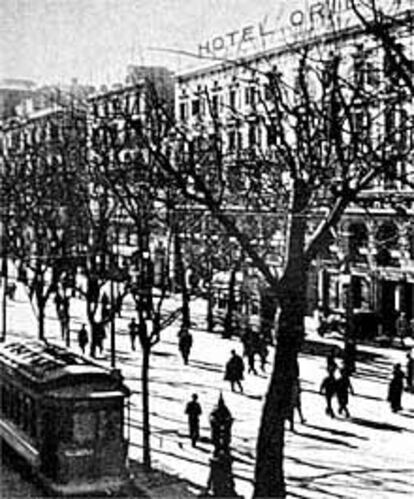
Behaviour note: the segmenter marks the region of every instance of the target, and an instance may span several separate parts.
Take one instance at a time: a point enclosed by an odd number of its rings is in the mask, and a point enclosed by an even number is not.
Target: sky
[[[0,77],[19,77],[32,79],[40,83],[64,83],[76,77],[81,83],[106,84],[124,80],[126,66],[132,63],[166,65],[178,72],[200,63],[195,58],[164,52],[157,49],[183,50],[197,54],[198,44],[214,36],[239,28],[247,23],[256,23],[268,16],[277,15],[289,0],[0,0]]]

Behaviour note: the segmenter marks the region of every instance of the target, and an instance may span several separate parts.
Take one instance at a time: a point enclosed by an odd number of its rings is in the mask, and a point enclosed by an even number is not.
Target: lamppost
[[[109,268],[110,290],[110,301],[111,307],[110,314],[110,363],[112,371],[116,369],[116,332],[115,313],[117,306],[117,297],[115,297],[115,292],[114,281],[119,278],[118,252],[119,244],[117,233],[112,233],[110,237],[111,256]]]
[[[346,259],[343,273],[341,277],[342,283],[346,288],[345,293],[345,313],[346,321],[344,343],[344,369],[350,374],[355,371],[356,345],[354,315],[354,301],[353,288],[354,282],[352,273],[347,260]]]
[[[354,277],[352,274],[349,255],[345,255],[341,249],[336,244],[332,244],[329,249],[332,253],[336,254],[339,266],[340,278],[340,282],[344,289],[345,328],[344,339],[344,369],[350,374],[355,371],[356,347],[356,332],[354,316]]]
[[[220,394],[217,406],[212,412],[210,416],[210,421],[213,447],[214,445],[213,455],[210,461],[210,474],[207,487],[212,493],[213,497],[238,497],[235,488],[232,467],[232,461],[230,445],[231,441],[231,429],[233,421],[232,416],[223,399],[222,394]]]

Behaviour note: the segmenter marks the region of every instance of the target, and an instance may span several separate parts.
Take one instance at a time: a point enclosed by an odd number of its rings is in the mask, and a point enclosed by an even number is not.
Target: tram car
[[[39,341],[13,342],[0,344],[0,437],[29,464],[46,488],[56,495],[68,495],[101,494],[117,490],[124,484],[127,477],[127,456],[129,421],[129,392],[118,372],[109,370],[90,360],[58,346]]]

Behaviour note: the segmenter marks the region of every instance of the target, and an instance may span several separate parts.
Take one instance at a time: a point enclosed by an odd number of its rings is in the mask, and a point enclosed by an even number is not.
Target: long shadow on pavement
[[[305,423],[305,425],[304,426],[320,431],[328,432],[333,434],[334,435],[346,437],[355,438],[362,440],[368,440],[368,437],[364,437],[352,432],[330,428],[322,427],[312,424]]]
[[[295,434],[301,437],[307,438],[332,445],[336,445],[343,446],[349,448],[355,449],[359,447],[348,442],[335,438],[331,438],[320,435],[318,435],[311,433],[307,433],[300,431],[295,431]]]
[[[399,432],[405,431],[406,432],[414,433],[414,431],[406,429],[406,428],[388,423],[374,421],[358,417],[350,417],[349,421],[356,424],[373,429],[380,430]]]

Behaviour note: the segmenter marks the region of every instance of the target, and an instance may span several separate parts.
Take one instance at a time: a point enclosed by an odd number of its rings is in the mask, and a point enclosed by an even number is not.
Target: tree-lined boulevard
[[[326,370],[326,357],[336,340],[324,340],[316,335],[313,322],[309,320],[305,343],[300,359],[303,412],[307,422],[303,425],[296,421],[294,433],[287,431],[286,462],[288,496],[306,498],[340,497],[349,498],[382,497],[387,498],[410,497],[414,492],[414,457],[411,449],[414,438],[414,394],[403,394],[403,411],[397,414],[392,413],[386,399],[393,364],[400,361],[404,367],[405,354],[403,350],[394,348],[385,349],[371,346],[361,347],[355,376],[351,378],[356,394],[351,396],[349,421],[340,415],[333,420],[325,414],[324,399],[318,392]],[[267,374],[245,374],[245,394],[231,393],[228,383],[223,380],[225,364],[233,348],[242,354],[242,345],[238,339],[223,339],[218,335],[206,332],[206,302],[200,299],[192,301],[193,324],[191,330],[194,340],[188,367],[184,365],[178,350],[178,322],[167,328],[153,352],[150,371],[150,383],[153,465],[194,484],[189,488],[196,494],[201,493],[207,484],[211,451],[209,416],[221,393],[234,418],[232,443],[233,469],[237,492],[248,498],[252,491],[254,456],[261,402],[267,386],[271,365],[267,365]],[[141,436],[142,424],[140,370],[142,358],[139,349],[132,353],[127,325],[133,314],[133,302],[127,300],[121,319],[116,320],[116,362],[133,394],[131,400],[130,457],[139,460],[141,456]],[[9,338],[35,338],[36,318],[23,286],[19,284],[14,301],[8,301]],[[185,406],[193,393],[197,393],[203,410],[201,418],[201,438],[196,448],[192,447],[188,434]],[[62,342],[54,307],[49,307],[46,312],[45,337],[50,341]],[[78,352],[77,331],[84,321],[84,305],[75,299],[71,332],[71,347]],[[104,352],[97,361],[110,366],[109,338],[105,340]],[[174,309],[177,296],[168,298],[168,308]]]

